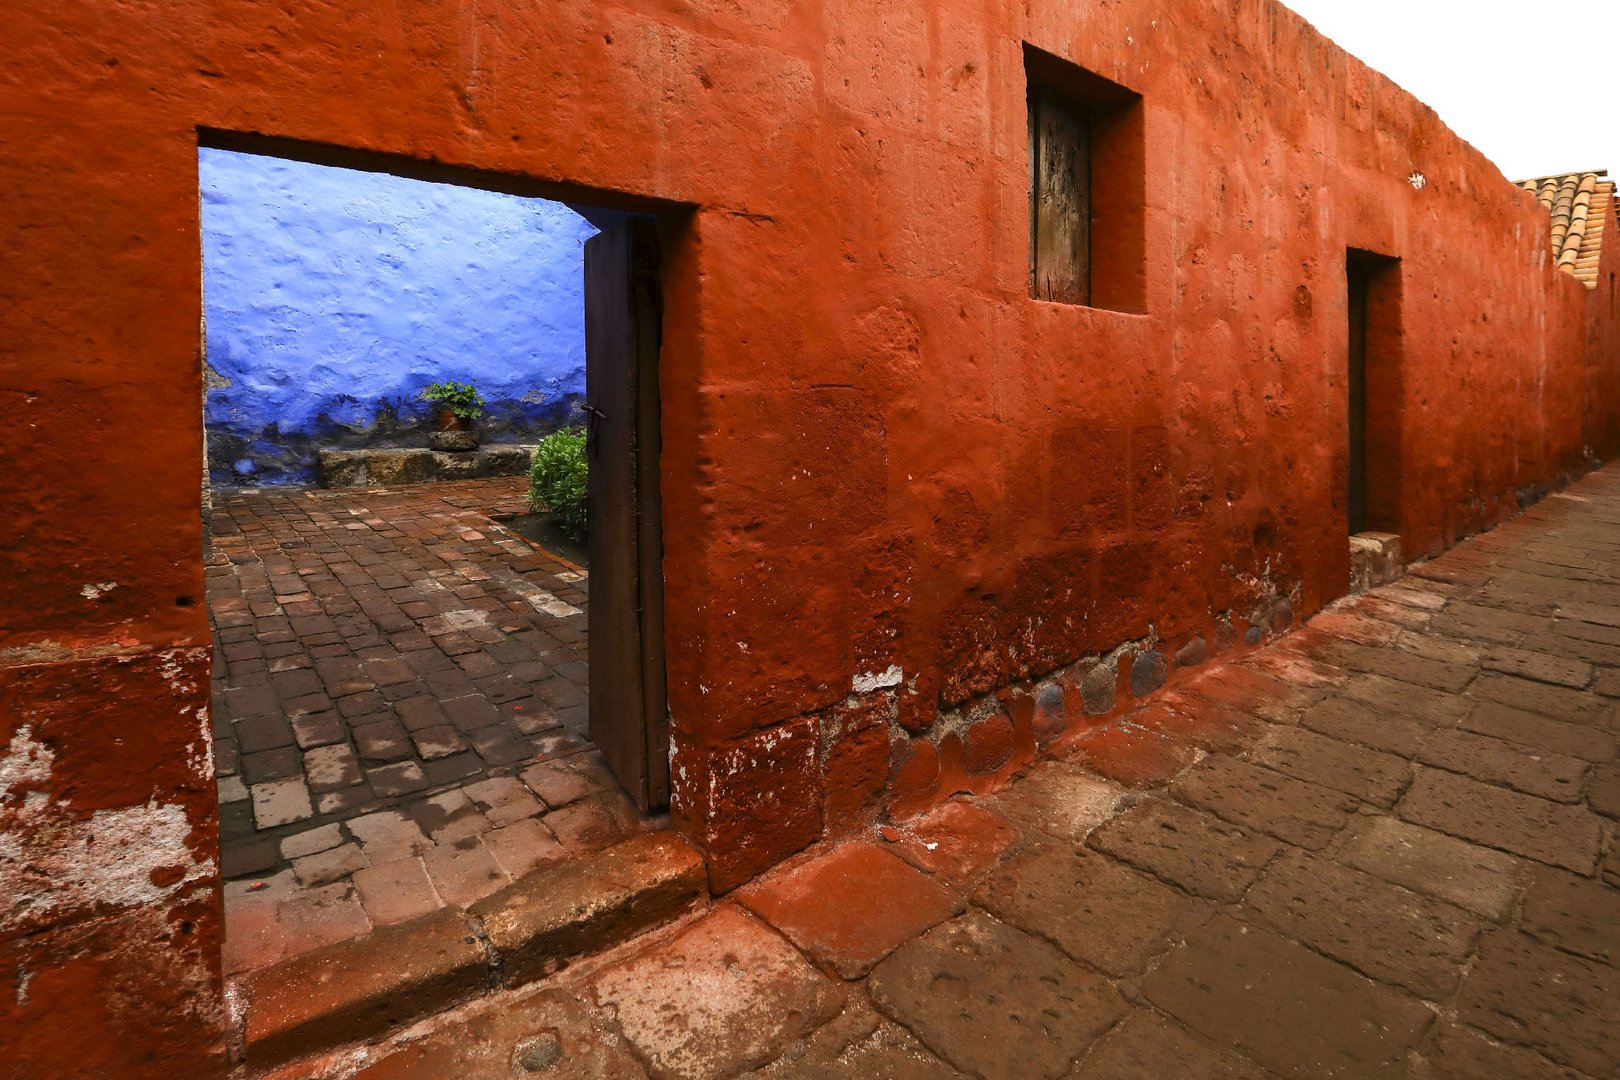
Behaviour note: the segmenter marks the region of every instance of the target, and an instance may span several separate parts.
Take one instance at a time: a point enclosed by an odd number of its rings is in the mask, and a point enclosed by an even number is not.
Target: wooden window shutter
[[[1031,179],[1031,295],[1039,300],[1088,305],[1091,301],[1090,243],[1091,197],[1090,129],[1083,111],[1044,89],[1032,88],[1030,101]]]

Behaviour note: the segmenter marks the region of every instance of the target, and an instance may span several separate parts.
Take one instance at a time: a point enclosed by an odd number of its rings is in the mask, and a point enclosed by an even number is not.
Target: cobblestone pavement
[[[1620,862],[1614,839],[1620,808],[1620,466],[1413,571],[1401,582],[1326,613],[1281,641],[1159,697],[988,799],[958,799],[907,823],[812,852],[682,924],[526,990],[485,999],[344,1057],[321,1074],[379,1078],[522,1075],[548,1068],[566,1076],[795,1077],[1608,1077],[1620,1070]]]
[[[219,494],[214,503],[207,592],[216,645],[213,706],[227,912],[226,970],[235,972],[435,909],[478,899],[543,861],[604,846],[644,826],[583,735],[586,727],[586,587],[584,572],[532,547],[490,519],[527,510],[522,477],[353,491],[257,491]]]

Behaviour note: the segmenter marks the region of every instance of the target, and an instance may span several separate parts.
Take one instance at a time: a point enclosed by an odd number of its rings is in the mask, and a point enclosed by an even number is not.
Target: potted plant
[[[474,422],[482,413],[484,403],[474,384],[446,380],[430,384],[421,391],[420,397],[436,406],[439,431],[472,431]]]

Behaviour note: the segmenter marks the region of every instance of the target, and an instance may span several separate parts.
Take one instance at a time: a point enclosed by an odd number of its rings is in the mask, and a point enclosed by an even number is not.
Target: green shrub
[[[530,474],[531,482],[529,497],[531,505],[536,511],[549,510],[564,530],[577,540],[584,540],[587,527],[587,485],[586,437],[583,431],[566,429],[557,431],[541,440],[534,453]]]

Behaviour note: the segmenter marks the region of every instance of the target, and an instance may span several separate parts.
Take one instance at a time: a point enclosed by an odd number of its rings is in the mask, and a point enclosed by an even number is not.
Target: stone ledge
[[[534,447],[526,445],[487,445],[475,450],[445,451],[422,448],[383,448],[356,450],[320,450],[317,455],[317,473],[320,484],[327,488],[374,487],[525,474],[530,466]]]
[[[671,832],[635,838],[587,858],[554,863],[552,872],[532,874],[469,907],[468,912],[499,957],[501,978],[508,987],[521,985],[555,971],[574,958],[673,918],[708,894],[706,870],[702,857],[683,839]]]
[[[461,911],[442,909],[419,919],[315,950],[252,973],[239,984],[247,1014],[244,1036],[247,1059],[254,1067],[275,1064],[345,1041],[367,1037],[485,990],[491,983],[486,949],[468,927]]]
[[[449,907],[400,925],[315,950],[253,972],[234,985],[246,1015],[243,1035],[245,1072],[250,1075],[335,1046],[365,1039],[496,988],[518,986],[556,971],[575,958],[604,949],[692,910],[707,897],[705,865],[699,853],[678,834],[664,832],[640,836],[593,854],[544,866],[463,911]]]

